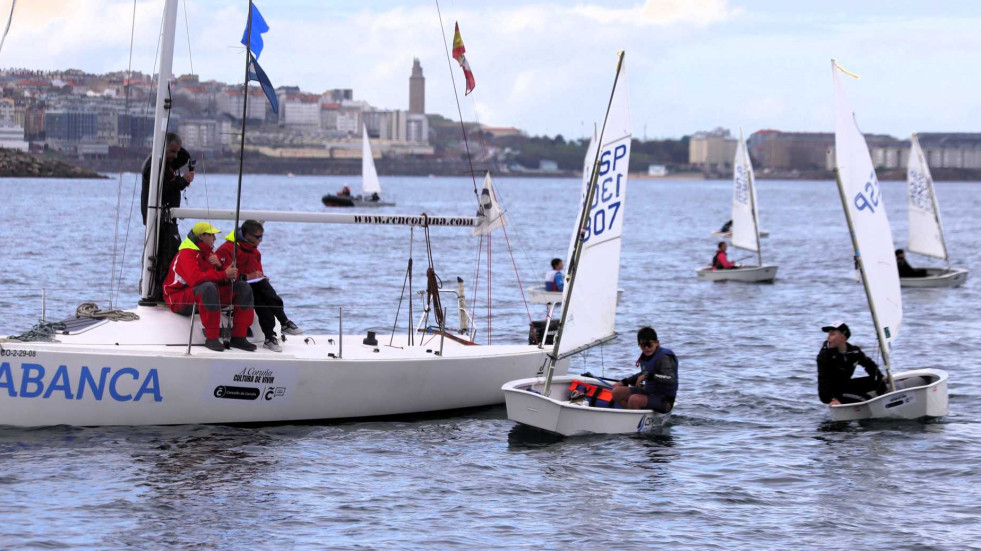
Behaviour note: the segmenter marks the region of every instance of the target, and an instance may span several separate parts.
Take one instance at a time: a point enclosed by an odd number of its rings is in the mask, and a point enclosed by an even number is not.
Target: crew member
[[[190,185],[194,178],[194,162],[190,160],[190,155],[182,146],[181,137],[175,133],[167,133],[157,202],[159,209],[180,208],[182,191]],[[151,287],[151,297],[159,300],[161,297],[162,285],[168,273],[168,269],[181,242],[179,229],[176,220],[165,220],[161,217],[158,229],[158,239],[157,254],[153,262],[154,283]],[[144,225],[147,224],[149,194],[152,157],[148,157],[142,167],[141,211]],[[179,171],[186,165],[188,169],[183,174]]]
[[[830,325],[821,328],[828,335],[817,357],[819,398],[824,403],[830,405],[863,402],[875,396],[875,392],[881,394],[886,392],[885,378],[874,361],[865,355],[860,348],[847,342],[851,334],[848,325],[840,321],[836,321]],[[864,368],[868,376],[859,378],[851,378],[858,364]]]
[[[634,365],[642,371],[613,385],[612,394],[613,403],[627,409],[650,409],[659,413],[669,413],[673,408],[678,388],[678,361],[676,355],[670,350],[660,346],[656,331],[650,327],[642,327],[637,334],[638,345],[642,353]]]
[[[726,252],[727,248],[727,243],[724,241],[720,241],[717,250],[713,257],[712,264],[713,270],[733,269],[738,267],[736,264],[728,260]]]
[[[906,260],[904,249],[896,249],[895,252],[897,266],[900,278],[917,278],[926,277],[928,274],[927,270],[922,268],[913,268]]]
[[[205,330],[206,348],[218,352],[223,351],[224,347],[220,340],[220,321],[222,304],[234,304],[231,347],[247,351],[254,351],[258,347],[247,340],[247,332],[254,318],[252,289],[246,282],[237,280],[239,271],[233,266],[222,269],[220,261],[213,251],[215,239],[220,231],[207,222],[200,222],[194,225],[180,246],[164,285],[163,298],[173,311],[182,315],[191,315],[195,303]]]
[[[560,292],[564,290],[564,276],[562,272],[564,268],[564,262],[559,258],[553,258],[550,264],[552,269],[546,272],[544,278],[545,290],[551,292]]]

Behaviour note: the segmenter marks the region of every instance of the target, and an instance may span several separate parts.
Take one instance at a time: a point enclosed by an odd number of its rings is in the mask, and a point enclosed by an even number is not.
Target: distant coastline
[[[35,155],[17,150],[0,148],[0,177],[29,178],[107,178],[95,171],[74,166],[59,159]]]

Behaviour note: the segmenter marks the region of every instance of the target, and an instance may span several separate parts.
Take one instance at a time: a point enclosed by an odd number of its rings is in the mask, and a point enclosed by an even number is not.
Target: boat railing
[[[476,329],[473,318],[468,310],[464,307],[465,301],[462,296],[455,290],[440,289],[438,293],[443,294],[450,295],[456,299],[457,306],[456,310],[466,322],[464,327],[460,327],[457,331],[462,334],[465,334],[470,342],[474,341],[476,334]],[[422,313],[416,326],[416,332],[418,333],[423,331],[426,325],[430,311],[425,302],[426,291],[422,290],[418,292],[423,304]],[[444,322],[440,328],[440,332],[445,331],[445,315],[448,309],[444,308]]]

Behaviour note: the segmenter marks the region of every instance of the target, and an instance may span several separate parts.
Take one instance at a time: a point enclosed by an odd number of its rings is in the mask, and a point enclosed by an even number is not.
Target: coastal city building
[[[731,174],[733,161],[738,141],[730,135],[730,131],[721,127],[707,132],[697,132],[689,138],[689,164],[711,174]]]

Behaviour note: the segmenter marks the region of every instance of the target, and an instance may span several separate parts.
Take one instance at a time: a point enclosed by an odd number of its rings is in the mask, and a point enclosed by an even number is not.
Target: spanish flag
[[[468,63],[465,57],[465,47],[460,32],[458,22],[455,25],[455,33],[453,41],[452,57],[457,60],[463,70],[466,81],[466,90],[465,95],[468,95],[475,87],[475,79]]]

